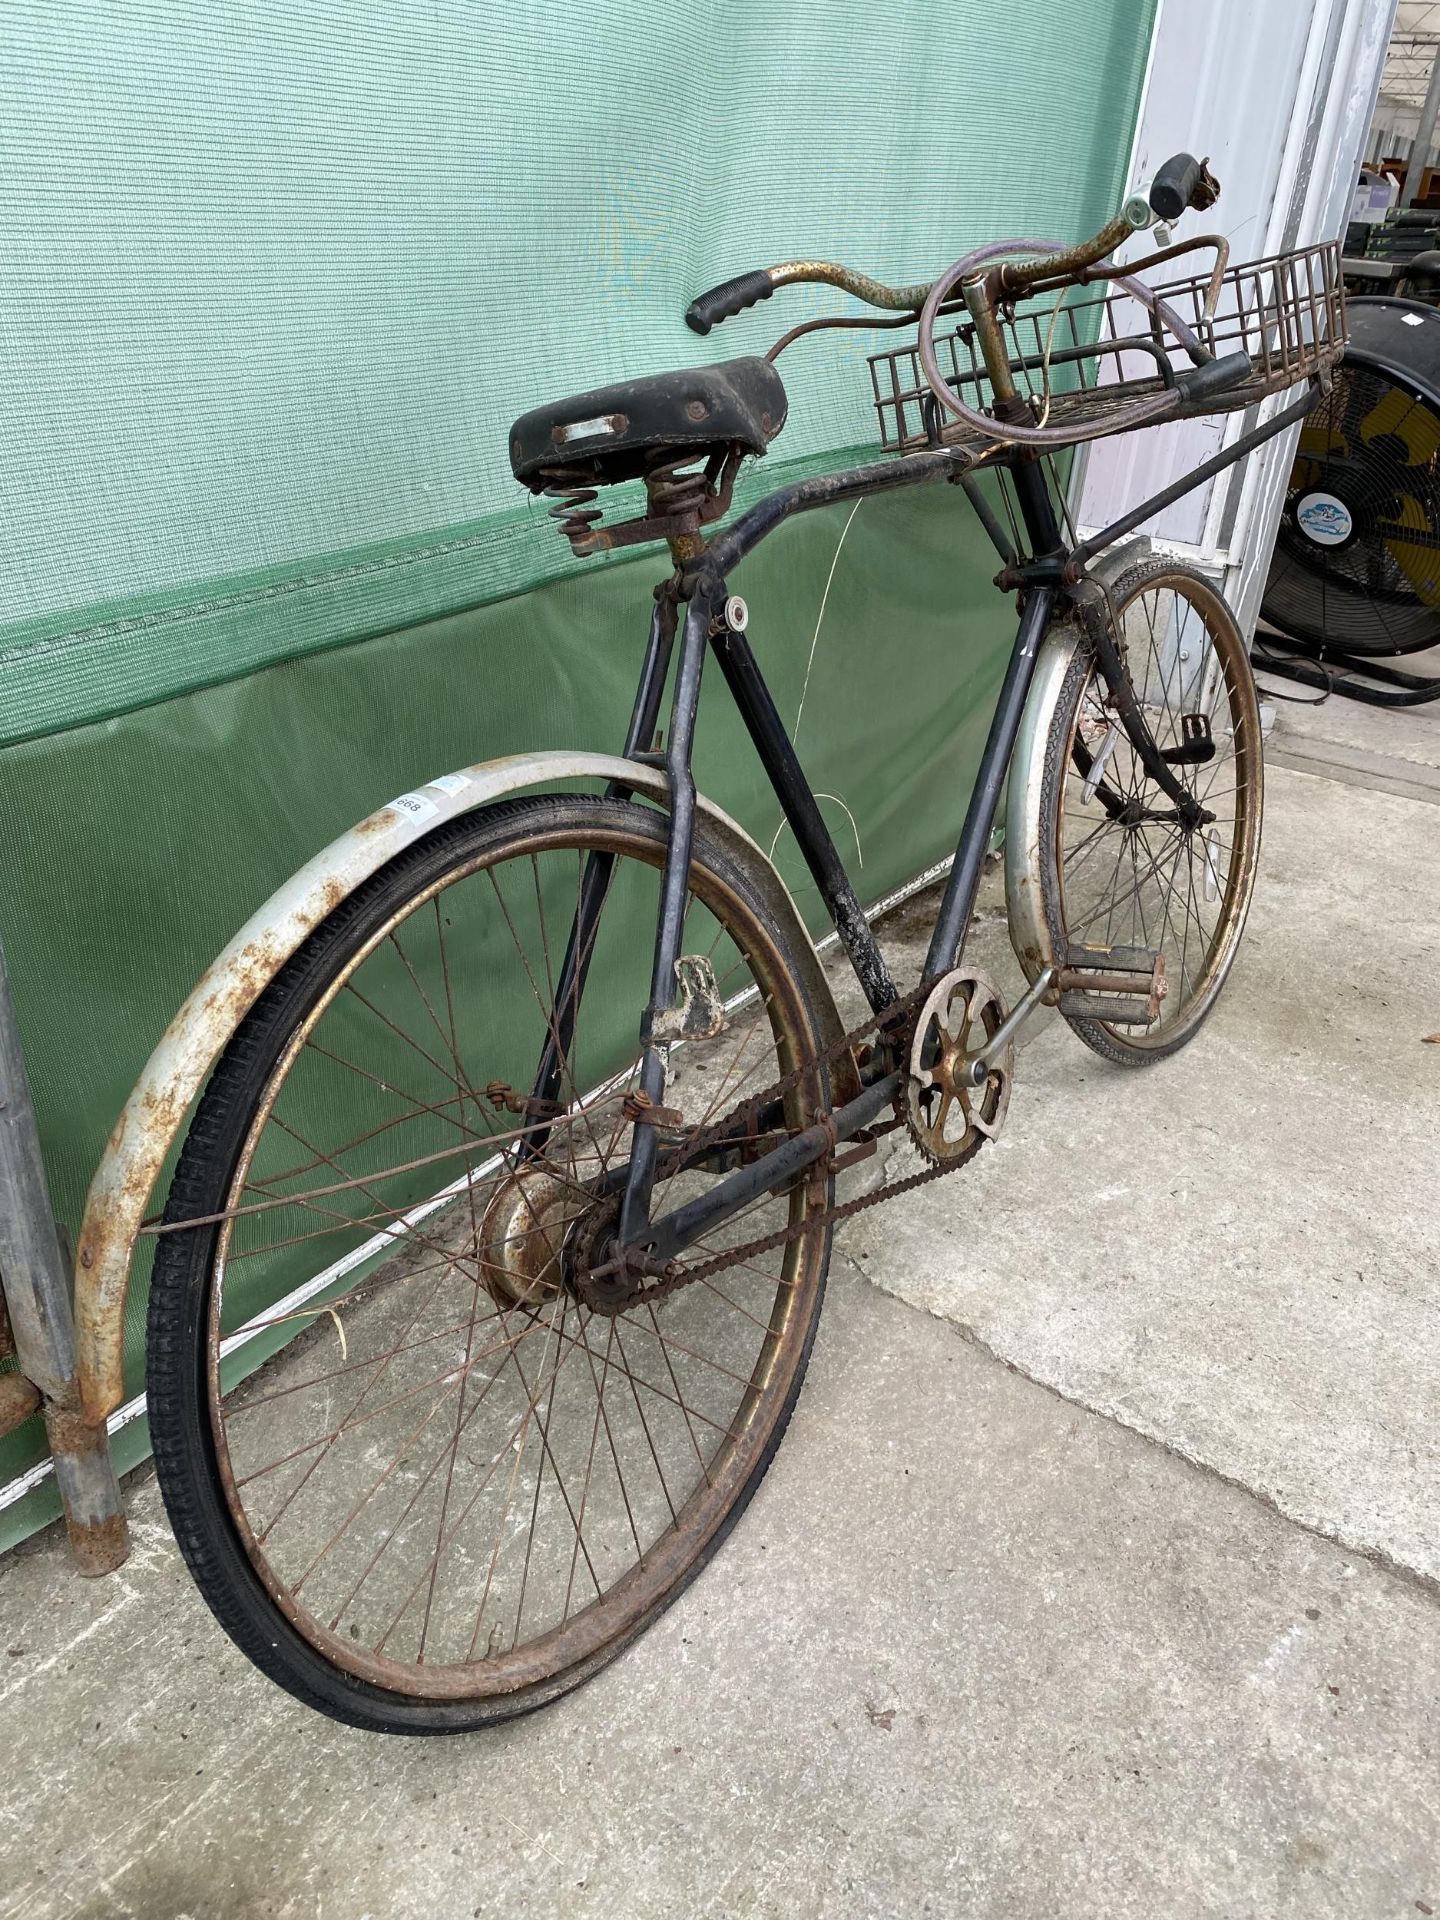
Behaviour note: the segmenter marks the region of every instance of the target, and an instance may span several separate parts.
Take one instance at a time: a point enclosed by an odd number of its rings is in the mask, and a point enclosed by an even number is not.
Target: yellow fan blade
[[[1337,425],[1322,413],[1321,418],[1311,414],[1302,427],[1289,484],[1292,491],[1308,490],[1324,484],[1326,462],[1333,456],[1345,457],[1350,451],[1347,438]]]
[[[1406,448],[1406,465],[1423,467],[1440,451],[1440,418],[1398,388],[1392,387],[1360,423],[1360,437],[1368,446],[1385,436],[1398,437]]]
[[[1420,502],[1411,496],[1402,494],[1397,518],[1380,522],[1378,528],[1386,548],[1411,585],[1421,603],[1431,608],[1440,607],[1440,552],[1434,545],[1417,543],[1407,539],[1401,529],[1411,529],[1434,538],[1436,532]]]

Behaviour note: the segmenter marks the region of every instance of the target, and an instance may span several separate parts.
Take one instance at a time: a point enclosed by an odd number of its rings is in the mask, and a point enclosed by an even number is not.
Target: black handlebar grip
[[[738,276],[697,296],[686,309],[686,324],[698,334],[706,336],[714,325],[771,296],[775,286],[766,270],[755,270]]]
[[[1156,173],[1149,194],[1149,203],[1154,213],[1164,222],[1177,220],[1192,204],[1209,205],[1211,200],[1203,199],[1196,203],[1195,196],[1205,171],[1203,162],[1186,153],[1180,153],[1165,161]]]
[[[1177,376],[1175,383],[1187,403],[1193,403],[1227,391],[1244,383],[1253,377],[1255,369],[1248,353],[1240,351],[1210,361],[1204,366]]]

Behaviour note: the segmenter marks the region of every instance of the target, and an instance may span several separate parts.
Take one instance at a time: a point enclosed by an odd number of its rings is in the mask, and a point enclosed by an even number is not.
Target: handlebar
[[[1205,163],[1182,153],[1162,164],[1146,200],[1137,195],[1091,240],[1069,249],[1024,241],[994,244],[961,257],[932,286],[919,317],[917,352],[928,386],[944,408],[975,432],[1035,448],[1056,447],[1157,422],[1179,406],[1209,398],[1243,383],[1253,370],[1244,352],[1219,361],[1171,306],[1131,274],[1115,268],[1107,258],[1116,244],[1164,213],[1173,218],[1187,207],[1206,208],[1218,197],[1219,186]],[[1061,300],[1068,285],[1083,282],[1093,271],[1146,306],[1187,352],[1196,369],[1157,392],[1138,394],[1132,404],[1103,417],[1049,428],[1043,412],[1038,422],[1016,387],[1000,322],[1002,307],[1020,293],[1058,290]],[[957,289],[966,303],[994,397],[991,414],[965,404],[946,379],[936,354],[934,327],[940,308]],[[1228,248],[1223,239],[1210,237],[1218,256],[1203,314],[1208,319],[1213,309]],[[1031,253],[1039,257],[991,264],[1014,253]],[[1187,251],[1202,240],[1166,252]]]
[[[742,274],[698,296],[686,310],[687,325],[704,336],[719,322],[768,297],[783,283],[806,282],[834,285],[877,309],[918,314],[917,354],[928,385],[945,409],[977,433],[1038,448],[1057,446],[1158,421],[1182,404],[1199,401],[1242,383],[1253,371],[1246,354],[1217,359],[1180,315],[1131,273],[1113,266],[1110,254],[1136,231],[1213,205],[1220,187],[1204,161],[1180,152],[1160,165],[1147,195],[1136,194],[1093,238],[1070,247],[1039,241],[997,242],[966,254],[935,280],[896,288],[832,262],[798,261]],[[1194,363],[1195,371],[1172,380],[1160,392],[1138,395],[1130,408],[1106,418],[1055,428],[1036,418],[1016,388],[1001,326],[1002,314],[1020,295],[1065,290],[1092,277],[1103,278],[1141,302],[1169,330]],[[934,326],[941,309],[957,297],[968,309],[994,398],[990,415],[965,404],[946,380],[935,353]],[[1216,265],[1203,316],[1210,317],[1229,247],[1218,235],[1170,247],[1167,236],[1162,258],[1208,243],[1216,249]]]
[[[1174,220],[1189,206],[1199,211],[1215,203],[1220,187],[1205,162],[1183,153],[1166,160],[1157,172],[1147,197],[1137,195],[1091,240],[1069,249],[1055,249],[1033,261],[1009,262],[998,270],[1000,291],[1007,294],[1019,293],[1035,281],[1077,274],[1105,259],[1114,248],[1153,219]],[[780,285],[805,282],[832,285],[883,311],[919,312],[937,281],[894,287],[839,264],[819,261],[797,261],[743,273],[698,295],[686,309],[685,322],[696,334],[705,335],[718,323],[768,298]]]
[[[771,296],[774,291],[775,283],[770,271],[761,269],[742,274],[698,295],[686,309],[685,320],[691,330],[702,336],[708,334],[714,325]]]
[[[685,321],[697,334],[706,335],[714,324],[770,296],[780,285],[804,282],[833,285],[872,306],[886,311],[917,312],[930,288],[929,281],[896,288],[840,264],[818,261],[796,261],[742,274],[697,296],[686,310]]]

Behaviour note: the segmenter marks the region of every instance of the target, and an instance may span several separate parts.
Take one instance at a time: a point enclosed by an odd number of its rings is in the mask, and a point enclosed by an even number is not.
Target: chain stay
[[[935,983],[927,980],[842,1036],[839,1040],[763,1090],[751,1095],[729,1114],[700,1130],[680,1151],[661,1156],[660,1178],[671,1178],[732,1129],[737,1120],[754,1121],[763,1107],[786,1093],[818,1068],[828,1066],[873,1034],[883,1032],[896,1046],[906,1047],[909,1025]],[[628,1293],[624,1300],[598,1310],[609,1311],[657,1302],[689,1284],[704,1280],[758,1254],[777,1249],[815,1229],[846,1218],[953,1171],[955,1162],[922,1167],[919,1171],[806,1217],[796,1224],[727,1249],[700,1262],[683,1266],[671,1261],[669,1270],[644,1288]],[[903,1117],[866,1131],[872,1139],[904,1127]],[[829,1155],[804,1173],[835,1171],[834,1148]],[[586,1276],[581,1275],[578,1285],[584,1297]]]

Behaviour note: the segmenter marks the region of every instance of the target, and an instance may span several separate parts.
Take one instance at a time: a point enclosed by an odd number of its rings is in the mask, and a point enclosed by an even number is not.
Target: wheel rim
[[[1252,891],[1258,843],[1260,750],[1258,708],[1239,636],[1219,602],[1188,575],[1167,573],[1147,581],[1116,606],[1129,672],[1153,735],[1162,751],[1182,746],[1184,715],[1200,713],[1208,720],[1215,752],[1209,763],[1177,769],[1210,820],[1194,829],[1172,819],[1116,819],[1117,808],[1172,815],[1174,806],[1151,780],[1105,700],[1104,680],[1092,665],[1076,700],[1056,803],[1054,834],[1061,926],[1070,943],[1157,950],[1164,959],[1168,990],[1150,1027],[1096,1021],[1116,1042],[1141,1051],[1170,1046],[1205,1015],[1233,959]]]
[[[605,1171],[621,1163],[628,1125],[620,1105],[634,1062],[585,1080],[585,1009],[615,978],[607,928],[622,925],[648,970],[651,928],[632,881],[657,882],[658,843],[574,829],[477,854],[386,915],[307,1011],[269,1075],[228,1189],[217,1236],[204,1367],[217,1467],[237,1536],[261,1583],[295,1628],[328,1662],[375,1686],[433,1701],[516,1695],[575,1673],[631,1634],[697,1562],[754,1473],[796,1376],[821,1277],[816,1234],[802,1229],[824,1186],[814,1175],[720,1232],[707,1252],[789,1223],[799,1232],[787,1246],[670,1297],[608,1317],[589,1313],[542,1251],[526,1270],[540,1290],[497,1283],[497,1241],[484,1238],[487,1216],[563,1246]],[[493,1205],[512,1177],[517,1120],[486,1105],[490,1075],[466,1024],[453,927],[474,933],[473,894],[488,892],[496,947],[519,955],[532,1013],[548,993],[563,942],[544,930],[557,905],[568,919],[587,852],[614,853],[618,862],[562,1096],[574,1111],[554,1124],[538,1184],[526,1169],[520,1207]],[[675,1049],[669,1101],[698,1126],[802,1063],[813,1043],[799,993],[757,915],[715,875],[694,875],[685,950],[713,951],[723,993],[746,995],[719,1037]],[[340,1060],[369,1074],[364,1119],[401,1100],[411,1116],[367,1132],[347,1106],[344,1139],[315,1138],[316,1090],[300,1080],[319,1060],[321,1086],[334,1084]],[[316,1292],[316,1272],[257,1317],[254,1267],[354,1254],[377,1223],[405,1245],[367,1257]],[[295,1315],[307,1331],[236,1387],[229,1374],[293,1327]],[[691,1168],[657,1189],[657,1215],[692,1195],[710,1175]],[[460,1117],[469,1133],[448,1158],[412,1151]],[[353,1058],[357,1034],[380,1036],[381,1072]],[[786,1095],[785,1127],[807,1124],[804,1082]],[[426,1099],[425,1073],[450,1091]],[[536,1012],[532,1066],[546,1027]]]

